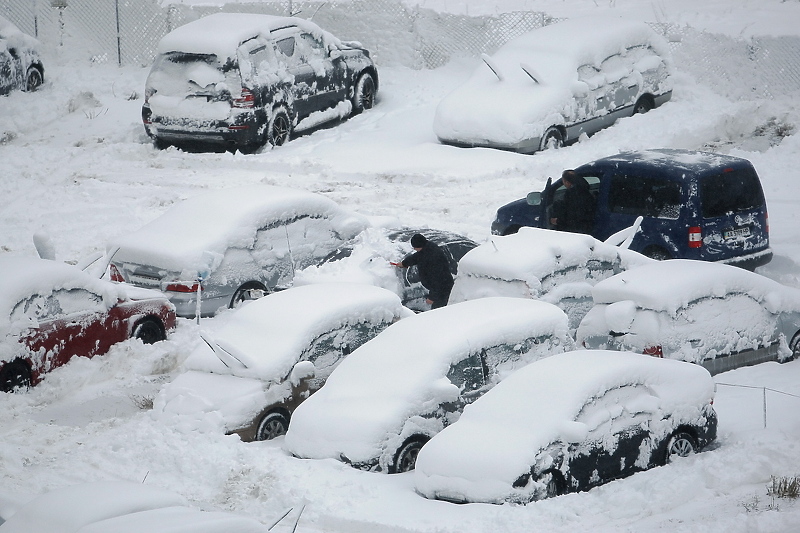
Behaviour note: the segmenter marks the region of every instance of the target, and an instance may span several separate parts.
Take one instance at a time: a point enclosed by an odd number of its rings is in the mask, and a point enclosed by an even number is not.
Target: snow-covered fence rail
[[[768,425],[767,392],[769,392],[787,397],[795,398],[800,400],[800,395],[798,395],[766,387],[762,387],[746,385],[723,383],[716,383],[717,388],[720,386],[746,389],[761,390],[763,422],[763,427],[767,428]]]
[[[542,12],[509,12],[488,16],[455,15],[407,5],[399,0],[312,0],[210,1],[194,6],[191,1],[169,0],[4,0],[0,5],[0,13],[53,48],[68,47],[96,62],[112,62],[124,65],[147,65],[152,61],[158,40],[171,29],[213,12],[228,11],[285,15],[291,13],[303,18],[310,18],[343,39],[361,41],[372,53],[380,66],[402,65],[414,68],[436,68],[459,55],[473,57],[493,52],[510,39],[556,20]],[[670,39],[678,68],[727,97],[735,99],[773,98],[800,93],[800,37],[758,37],[743,39],[701,32],[687,26],[653,23],[653,27]]]

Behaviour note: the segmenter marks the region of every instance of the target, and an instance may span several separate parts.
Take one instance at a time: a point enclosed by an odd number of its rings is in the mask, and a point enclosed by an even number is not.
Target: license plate
[[[723,234],[724,239],[733,239],[741,237],[748,237],[751,233],[750,228],[746,226],[747,227],[742,227],[730,230],[724,231]]]

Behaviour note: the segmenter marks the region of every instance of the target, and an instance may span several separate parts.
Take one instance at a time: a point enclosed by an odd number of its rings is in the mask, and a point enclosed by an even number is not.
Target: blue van
[[[596,201],[594,226],[591,235],[602,240],[633,224],[639,215],[644,219],[629,248],[656,259],[681,258],[728,263],[752,270],[769,262],[773,254],[769,245],[767,208],[761,184],[754,167],[748,160],[722,154],[672,149],[659,149],[637,152],[629,152],[603,158],[576,168],[576,173],[587,181]],[[515,201],[500,208],[492,225],[492,234],[505,235],[514,233],[522,226],[549,228],[550,212],[566,190],[560,180],[549,180],[543,192],[531,192],[526,198]]]

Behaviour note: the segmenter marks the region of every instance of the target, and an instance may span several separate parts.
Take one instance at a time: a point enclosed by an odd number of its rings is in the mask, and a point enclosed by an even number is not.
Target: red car
[[[20,387],[28,387],[42,380],[44,374],[78,356],[90,357],[107,352],[113,344],[134,337],[149,344],[165,339],[168,332],[174,329],[176,320],[174,307],[165,296],[158,292],[110,282],[95,278],[75,267],[64,263],[40,259],[15,257],[0,257],[0,391],[8,392]]]

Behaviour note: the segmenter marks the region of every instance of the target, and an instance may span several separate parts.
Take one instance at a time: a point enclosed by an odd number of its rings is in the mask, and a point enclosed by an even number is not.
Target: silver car
[[[140,229],[110,242],[107,247],[112,280],[162,290],[175,305],[179,317],[212,316],[219,308],[234,307],[239,303],[290,286],[295,271],[315,263],[368,227],[365,217],[344,209],[331,200],[319,194],[286,188],[258,185],[210,191],[183,201]]]

